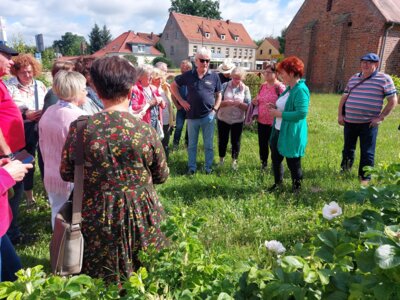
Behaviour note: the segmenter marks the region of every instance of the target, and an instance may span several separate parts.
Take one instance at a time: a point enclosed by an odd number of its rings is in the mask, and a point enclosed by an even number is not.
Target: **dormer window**
[[[209,32],[205,32],[205,36],[206,38],[210,38],[210,33]]]
[[[221,40],[225,40],[225,34],[221,34]]]
[[[234,40],[237,41],[239,40],[239,37],[238,36],[234,36]]]

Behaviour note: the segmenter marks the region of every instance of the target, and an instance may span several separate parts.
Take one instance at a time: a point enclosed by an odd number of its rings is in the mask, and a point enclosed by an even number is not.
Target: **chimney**
[[[153,38],[153,32],[151,32],[150,37],[152,40]]]
[[[230,20],[228,18],[226,21],[227,24],[230,24]]]

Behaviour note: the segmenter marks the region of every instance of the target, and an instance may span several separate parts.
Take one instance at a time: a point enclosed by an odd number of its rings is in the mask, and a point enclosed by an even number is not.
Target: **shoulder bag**
[[[62,276],[77,274],[81,272],[83,256],[84,240],[81,230],[81,214],[83,194],[84,151],[83,138],[83,132],[88,120],[88,116],[82,116],[78,118],[77,127],[77,139],[76,156],[74,172],[74,188],[71,199],[64,204],[56,215],[54,226],[54,230],[50,244],[50,255],[51,269],[54,274]]]

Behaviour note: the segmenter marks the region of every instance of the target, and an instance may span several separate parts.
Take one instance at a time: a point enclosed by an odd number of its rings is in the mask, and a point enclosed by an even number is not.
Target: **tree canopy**
[[[84,38],[84,37],[74,34],[70,32],[66,32],[61,38],[61,40],[57,40],[53,42],[53,48],[58,50],[62,55],[67,56],[75,56],[85,54],[86,46],[86,42]]]
[[[285,52],[286,37],[287,27],[286,27],[284,28],[283,28],[281,32],[281,36],[278,37],[278,40],[280,45],[279,52],[282,54],[286,53]]]
[[[219,1],[207,0],[172,0],[170,9],[169,7],[169,12],[174,12],[191,15],[195,16],[206,17],[214,19],[221,19],[221,13],[219,10]]]
[[[89,37],[90,49],[90,53],[93,53],[101,49],[111,41],[112,37],[110,32],[108,28],[104,24],[102,29],[100,29],[96,22],[90,33],[88,37]]]

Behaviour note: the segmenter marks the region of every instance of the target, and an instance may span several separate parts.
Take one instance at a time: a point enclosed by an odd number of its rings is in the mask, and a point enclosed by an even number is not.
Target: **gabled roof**
[[[386,20],[386,22],[390,23],[391,22],[400,24],[400,1],[398,0],[372,0],[372,1]]]
[[[136,33],[139,37],[147,39],[151,41],[153,46],[160,40],[160,36],[156,34],[152,33],[154,32],[148,33],[142,33],[138,32]]]
[[[280,48],[279,40],[278,39],[270,38],[265,38],[264,40],[269,42],[278,52]]]
[[[150,40],[146,38],[141,37],[132,31],[128,31],[123,33],[108,44],[104,47],[91,55],[95,57],[101,57],[109,53],[120,53],[131,54],[132,50],[131,45],[133,44],[150,45],[150,55],[159,56],[163,54],[155,48]]]
[[[175,19],[183,34],[190,42],[209,43],[243,46],[257,48],[256,44],[253,41],[242,24],[230,21],[231,20],[220,20],[188,15],[172,12],[169,16]],[[203,33],[207,32],[210,33],[210,37],[206,38]],[[221,35],[225,35],[225,40],[221,39]],[[235,41],[235,36],[237,36],[239,40]]]

